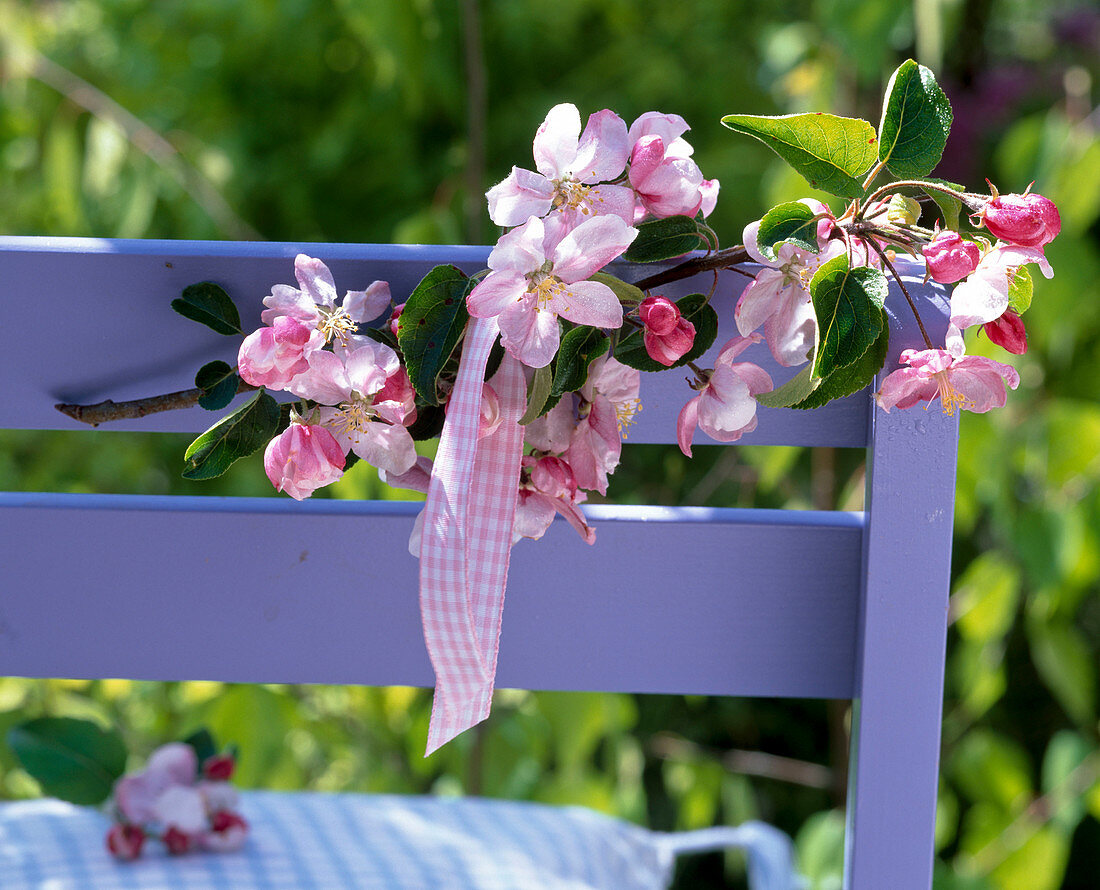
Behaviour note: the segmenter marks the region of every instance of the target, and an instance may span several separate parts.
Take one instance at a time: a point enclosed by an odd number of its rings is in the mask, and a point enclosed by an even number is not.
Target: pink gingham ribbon
[[[501,425],[490,435],[478,440],[484,375],[488,356],[499,330],[495,319],[472,319],[467,330],[460,364],[433,468],[424,516],[420,556],[420,605],[426,644],[437,678],[425,756],[488,716],[495,678],[502,609],[506,584],[522,452],[523,429],[518,422],[525,410],[526,384],[521,365],[506,353],[492,383],[500,402]]]

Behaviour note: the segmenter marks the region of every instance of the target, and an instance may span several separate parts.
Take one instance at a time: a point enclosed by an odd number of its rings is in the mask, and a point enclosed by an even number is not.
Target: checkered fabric
[[[524,430],[518,423],[525,410],[526,386],[521,365],[507,354],[491,383],[500,401],[501,423],[493,434],[478,440],[484,375],[488,356],[498,332],[495,319],[473,319],[466,335],[461,362],[437,452],[424,513],[420,558],[420,602],[425,639],[437,681],[427,742],[426,755],[488,716],[496,669],[500,624],[509,560]]]
[[[747,849],[752,890],[794,890],[789,840],[781,832],[760,823],[681,834],[659,834],[580,808],[561,808],[515,801],[337,794],[245,792],[240,807],[250,826],[250,837],[241,852],[166,856],[162,846],[151,841],[141,859],[130,863],[114,862],[104,847],[108,819],[95,810],[46,799],[0,805],[0,886],[5,890],[379,890],[660,890],[667,886],[676,852],[735,846]]]

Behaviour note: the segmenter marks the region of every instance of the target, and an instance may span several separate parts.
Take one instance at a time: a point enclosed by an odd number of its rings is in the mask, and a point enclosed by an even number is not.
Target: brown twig
[[[867,237],[866,241],[879,255],[899,285],[913,313],[928,349],[933,349],[934,347],[924,326],[916,306],[904,283],[886,254],[878,245],[872,237]]]
[[[738,246],[713,253],[709,255],[690,259],[662,272],[656,273],[632,283],[641,290],[648,290],[661,285],[691,277],[699,273],[729,268],[739,263],[750,262],[751,258],[743,247]]]
[[[482,46],[480,13],[478,0],[462,0],[462,25],[466,92],[467,154],[464,175],[466,189],[465,214],[465,232],[468,243],[480,244],[484,206],[483,196],[485,169],[485,136],[487,112],[487,82],[485,61]]]
[[[84,405],[61,403],[54,405],[57,410],[75,420],[95,427],[104,422],[126,419],[140,418],[155,413],[192,407],[197,404],[204,391],[196,388],[121,402],[115,402],[109,399],[92,405]],[[238,386],[237,393],[258,389],[242,380]]]
[[[812,788],[828,789],[833,781],[832,770],[819,764],[757,751],[744,750],[712,751],[674,734],[660,733],[653,738],[650,747],[654,754],[661,759],[683,759],[704,757],[718,760],[727,771],[781,781]]]

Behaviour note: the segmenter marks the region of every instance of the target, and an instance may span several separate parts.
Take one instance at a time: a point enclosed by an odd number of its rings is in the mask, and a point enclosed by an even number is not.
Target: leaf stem
[[[876,251],[900,287],[913,313],[928,349],[935,349],[924,326],[916,306],[910,294],[897,271],[886,254],[871,237],[865,240]]]
[[[54,406],[57,410],[75,420],[95,427],[104,422],[145,417],[150,414],[192,407],[197,404],[204,391],[198,387],[186,390],[121,402],[115,402],[110,399],[90,405],[59,403]],[[241,380],[237,389],[237,393],[252,391],[258,388]]]
[[[882,169],[885,167],[886,163],[884,160],[880,160],[871,170],[865,179],[862,185],[863,190],[866,191]]]
[[[968,194],[933,182],[920,180],[900,180],[885,184],[868,196],[864,202],[864,206],[868,206],[888,193],[891,189],[906,188],[921,188],[927,190],[939,191],[952,196],[962,201]]]

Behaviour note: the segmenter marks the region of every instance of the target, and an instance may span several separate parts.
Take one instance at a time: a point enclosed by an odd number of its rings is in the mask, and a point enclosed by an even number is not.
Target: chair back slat
[[[0,428],[73,429],[73,421],[53,410],[54,403],[133,399],[192,387],[195,370],[204,362],[220,358],[234,366],[239,338],[220,336],[176,314],[169,305],[187,285],[209,279],[223,286],[237,303],[245,333],[259,326],[263,299],[275,283],[294,284],[293,256],[300,251],[319,256],[332,268],[339,292],[362,288],[377,278],[389,281],[395,298],[402,301],[426,272],[437,263],[455,263],[471,273],[485,267],[487,248],[214,242],[121,241],[0,237],[0,272],[13,293],[24,295],[10,303],[7,327],[40,335],[14,338],[0,373],[0,382],[8,396],[0,410]],[[853,397],[806,414],[762,409],[758,429],[744,438],[750,444],[865,447],[867,441],[868,405],[864,397]],[[675,442],[676,416],[693,393],[684,382],[687,371],[661,375],[643,374],[642,411],[627,434],[630,442]],[[202,432],[215,416],[197,408],[109,424],[114,430]],[[708,359],[735,333],[732,308],[746,278],[726,275],[715,301],[723,324]],[[674,295],[711,288],[712,276],[701,276],[665,290]],[[776,366],[762,348],[746,359],[759,362],[779,383],[791,373]]]
[[[411,685],[432,685],[432,676],[423,645],[416,592],[417,564],[406,548],[418,504],[257,499],[17,494],[0,494],[0,517],[7,532],[0,543],[5,575],[0,675]],[[564,524],[556,524],[542,543],[523,542],[514,550],[498,683],[523,688],[825,697],[851,696],[862,514],[768,511],[604,507],[591,510],[600,541],[589,548]]]

